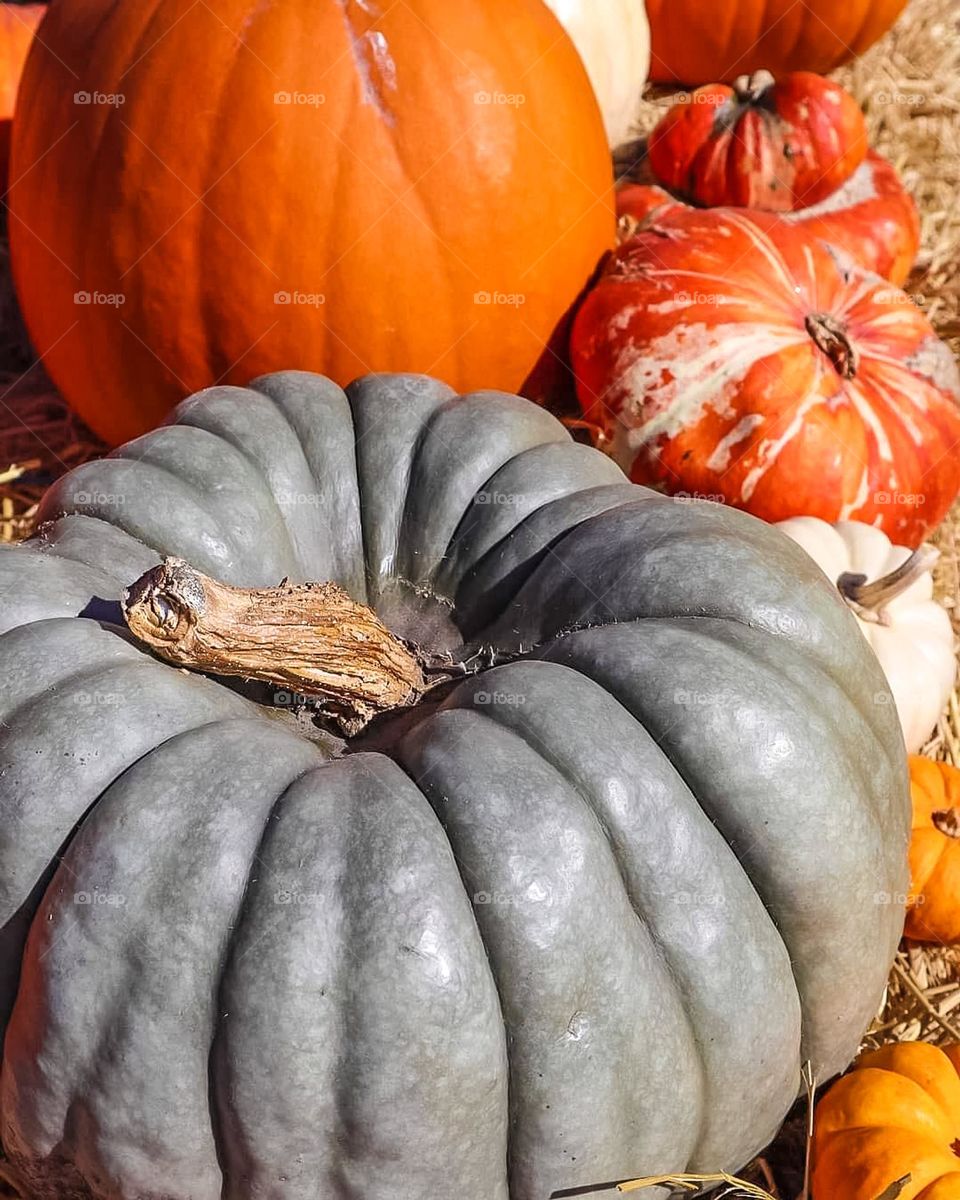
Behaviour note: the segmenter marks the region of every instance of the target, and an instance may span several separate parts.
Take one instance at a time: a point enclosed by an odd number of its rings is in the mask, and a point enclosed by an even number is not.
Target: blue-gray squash
[[[758,520],[719,505],[671,500],[629,483],[603,454],[573,442],[555,418],[526,401],[493,391],[461,397],[427,377],[369,376],[344,391],[319,376],[285,372],[188,398],[165,426],[62,478],[45,497],[38,536],[0,553],[0,922],[0,1017],[6,1029],[0,1085],[0,1129],[11,1170],[39,1197],[145,1200],[438,1200],[544,1200],[552,1190],[658,1171],[737,1169],[768,1141],[796,1096],[805,1060],[823,1080],[849,1062],[875,1010],[901,930],[910,813],[901,732],[881,671],[836,591],[802,550]],[[288,695],[175,669],[147,652],[123,626],[118,601],[125,587],[169,554],[238,587],[335,580],[409,643],[472,672],[346,741],[292,710]]]

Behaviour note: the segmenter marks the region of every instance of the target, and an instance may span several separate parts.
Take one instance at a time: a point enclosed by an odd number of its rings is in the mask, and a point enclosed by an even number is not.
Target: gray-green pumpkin
[[[344,392],[319,376],[289,372],[192,396],[164,427],[65,477],[46,495],[38,537],[0,554],[1,1015],[6,1026],[0,1095],[3,1147],[38,1197],[308,1200],[544,1200],[551,1190],[657,1171],[735,1169],[765,1144],[795,1097],[804,1060],[824,1078],[846,1065],[875,1010],[901,929],[909,810],[902,738],[882,675],[848,610],[804,552],[756,519],[712,504],[676,502],[630,484],[602,454],[577,444],[545,410],[500,392],[460,397],[426,377],[366,377]],[[164,665],[139,648],[117,621],[121,589],[168,554],[227,582],[248,586],[331,578],[374,607],[397,633],[459,659],[483,645],[520,658],[469,677],[381,728],[377,750],[301,732],[294,720],[222,683]]]

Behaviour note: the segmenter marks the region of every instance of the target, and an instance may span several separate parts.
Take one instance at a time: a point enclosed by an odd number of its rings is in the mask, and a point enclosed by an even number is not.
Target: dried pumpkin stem
[[[960,839],[960,808],[952,807],[931,812],[931,822],[937,830],[945,836],[955,839]]]
[[[885,624],[884,608],[932,569],[939,556],[938,550],[930,544],[922,544],[896,570],[870,583],[864,574],[843,573],[837,581],[837,587],[843,597],[863,619]]]
[[[846,327],[829,313],[813,313],[805,317],[805,329],[819,349],[827,355],[839,375],[844,379],[852,379],[856,376],[859,360],[856,350],[850,340]]]
[[[176,665],[207,673],[263,681],[319,701],[318,707],[349,736],[359,732],[375,715],[416,703],[427,687],[417,655],[389,630],[369,607],[356,602],[336,583],[281,584],[272,588],[244,589],[217,582],[178,558],[168,558],[127,588],[122,599],[123,614],[132,633],[160,656]]]
[[[775,83],[775,79],[771,71],[760,69],[751,74],[745,74],[737,77],[733,85],[737,100],[744,104],[757,104],[761,102],[769,90]]]

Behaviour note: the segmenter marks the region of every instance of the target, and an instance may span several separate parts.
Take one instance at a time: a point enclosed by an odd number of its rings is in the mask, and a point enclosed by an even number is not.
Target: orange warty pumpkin
[[[575,318],[570,355],[584,416],[603,429],[602,444],[635,479],[670,492],[710,496],[775,522],[796,514],[875,523],[896,542],[914,546],[941,520],[960,488],[960,380],[953,357],[920,311],[903,293],[854,266],[841,264],[826,245],[774,215],[733,209],[697,210],[670,205],[657,211],[612,257]]]
[[[646,0],[651,32],[651,79],[658,82],[677,82],[695,86],[719,79],[727,80],[765,68],[777,75],[794,70],[808,70],[823,74],[866,50],[890,28],[908,0],[758,0],[720,0],[707,8],[701,0]]]
[[[839,85],[811,72],[793,72],[776,81],[768,71],[740,77],[731,88],[719,83],[702,87],[671,107],[652,132],[648,142],[648,158],[653,172],[667,188],[703,206],[741,206],[773,211],[789,211],[807,207],[827,198],[851,176],[868,152],[867,130],[863,115],[855,99]]]
[[[926,1043],[892,1044],[861,1056],[853,1070],[831,1087],[817,1107],[813,1130],[813,1200],[877,1200],[896,1182],[910,1175],[898,1200],[956,1200],[960,1195],[960,1047],[951,1047],[947,1052]]]
[[[960,770],[950,765],[914,755],[909,758],[913,813],[910,858],[912,884],[907,913],[905,935],[914,939],[947,944],[960,942]]]
[[[411,0],[381,7],[362,0],[87,1],[52,5],[23,77],[24,108],[15,130],[11,236],[15,277],[29,330],[59,389],[98,433],[116,442],[156,424],[182,395],[216,382],[239,383],[278,367],[318,370],[344,383],[370,370],[432,372],[461,391],[482,386],[516,390],[556,326],[614,239],[612,172],[601,115],[576,49],[541,0]]]
[[[12,122],[19,85],[25,61],[36,30],[46,11],[46,5],[40,3],[19,5],[2,3],[0,7],[0,185],[6,190],[8,175]]]
[[[849,255],[860,265],[900,286],[906,282],[918,252],[920,240],[920,223],[916,205],[892,164],[871,150],[864,162],[845,184],[820,204],[781,215],[784,220],[801,227]],[[663,206],[683,203],[661,186],[628,182],[619,188],[617,194],[618,214],[641,223]]]

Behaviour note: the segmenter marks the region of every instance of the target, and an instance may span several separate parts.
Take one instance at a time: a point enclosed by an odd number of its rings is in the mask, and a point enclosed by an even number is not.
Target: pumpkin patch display
[[[824,74],[866,50],[889,29],[905,7],[908,0],[807,0],[799,5],[792,0],[720,0],[707,10],[701,0],[647,0],[652,46],[651,77],[654,81],[698,85],[718,79],[730,81],[741,74],[766,69],[778,75],[799,69]]]
[[[827,198],[863,163],[868,147],[866,124],[858,103],[842,86],[809,72],[793,72],[776,81],[767,70],[739,78],[732,87],[721,84],[703,86],[674,105],[651,132],[647,150],[650,166],[662,185],[702,206],[739,206],[771,211],[789,211],[804,208]]]
[[[192,396],[165,426],[58,480],[42,502],[38,537],[0,551],[0,804],[0,894],[2,898],[0,1124],[9,1166],[38,1200],[220,1200],[224,1196],[540,1200],[554,1190],[650,1172],[737,1168],[767,1142],[794,1101],[807,1059],[824,1079],[846,1066],[875,1010],[902,930],[902,908],[875,903],[877,888],[906,892],[909,819],[906,766],[894,706],[875,703],[884,676],[831,583],[790,539],[726,506],[683,504],[629,483],[609,457],[576,442],[545,409],[496,390],[463,396],[424,376],[371,376],[343,390],[317,375],[289,371]],[[264,657],[281,637],[331,650],[313,659]]]
[[[824,201],[806,208],[780,214],[781,218],[803,229],[851,257],[859,265],[899,286],[906,282],[916,258],[920,242],[920,222],[916,204],[891,163],[871,150],[864,162],[845,184]],[[641,223],[664,206],[683,203],[666,189],[653,184],[625,183],[617,191],[618,215]]]
[[[184,393],[216,382],[240,383],[279,364],[322,370],[342,383],[371,370],[428,369],[463,391],[484,385],[518,389],[615,237],[612,169],[601,115],[579,55],[554,15],[538,0],[417,0],[379,7],[361,0],[218,0],[215,6],[182,0],[153,4],[90,0],[51,7],[24,73],[21,112],[14,135],[10,238],[14,277],[29,333],[59,391],[95,431],[112,444],[155,426]],[[86,107],[73,102],[78,90],[101,98]]]
[[[833,1085],[817,1106],[814,1127],[812,1184],[814,1200],[875,1200],[888,1194],[902,1200],[954,1200],[960,1193],[960,1080],[956,1071],[960,1060],[957,1046],[946,1051],[922,1042],[891,1044],[861,1056],[852,1072]],[[891,1190],[900,1181],[905,1181],[901,1191]]]
[[[908,905],[905,934],[912,939],[941,944],[960,943],[960,770],[951,765],[914,755],[909,761],[913,810],[913,825],[910,850],[911,890]]]
[[[581,55],[600,105],[610,145],[614,147],[627,140],[637,117],[641,95],[648,74],[650,57],[649,27],[644,0],[608,0],[600,6],[593,0],[545,0],[563,25]]]
[[[721,500],[773,522],[800,514],[877,525],[895,542],[913,548],[940,522],[960,489],[960,375],[949,349],[936,336],[925,316],[903,293],[839,257],[823,243],[771,214],[730,209],[700,210],[670,206],[659,210],[613,254],[576,316],[571,337],[571,356],[583,415],[601,428],[601,443],[634,479],[668,491]]]
[[[938,552],[928,544],[913,552],[903,546],[894,545],[880,529],[859,522],[841,521],[833,525],[813,517],[795,517],[779,523],[778,528],[804,548],[837,586],[841,595],[857,616],[860,628],[880,660],[898,711],[908,752],[915,753],[927,742],[948,702],[957,674],[954,635],[948,613],[934,598],[932,570]]]

